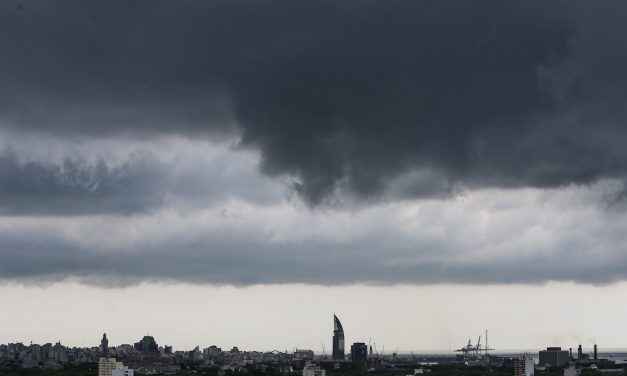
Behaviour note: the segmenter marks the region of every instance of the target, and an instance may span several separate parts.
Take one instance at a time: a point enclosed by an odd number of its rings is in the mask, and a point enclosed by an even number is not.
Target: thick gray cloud
[[[624,181],[627,173],[627,102],[626,3],[582,1],[334,1],[245,1],[0,2],[0,281],[76,279],[108,286],[156,280],[238,284],[303,282],[324,284],[365,283],[504,283],[567,280],[604,283],[625,279],[624,234]],[[285,200],[285,183],[318,210],[302,210],[300,201]],[[349,204],[335,211],[334,203]]]
[[[230,151],[225,145],[187,142],[182,145],[165,142],[158,143],[158,150],[139,143],[130,143],[130,152],[110,150],[108,158],[94,156],[117,144],[110,142],[100,145],[87,144],[80,150],[70,154],[66,149],[70,147],[65,143],[60,143],[60,156],[45,158],[56,153],[45,151],[27,160],[24,156],[35,153],[32,149],[42,143],[23,142],[7,147],[0,155],[0,215],[49,215],[56,216],[79,215],[115,215],[148,214],[167,207],[183,210],[210,207],[222,201],[233,199],[248,201],[261,206],[282,201],[285,197],[280,188],[256,173],[256,163]],[[187,148],[187,152],[175,152],[170,158],[166,155],[181,147]]]
[[[62,164],[47,164],[39,162],[30,162],[20,163],[15,155],[8,152],[0,156],[0,214],[63,214],[116,213],[125,214],[150,210],[162,206],[165,199],[165,187],[168,183],[167,167],[159,165],[149,158],[137,157],[135,160],[117,167],[111,168],[102,160],[93,165],[70,159],[64,160]]]
[[[259,149],[262,155],[262,171],[272,176],[291,175],[296,179],[292,186],[312,205],[331,199],[340,190],[361,199],[376,199],[388,191],[388,181],[424,168],[435,170],[445,182],[443,190],[433,190],[430,182],[403,190],[407,193],[442,196],[455,189],[479,187],[553,187],[625,176],[627,161],[624,149],[626,43],[624,17],[627,6],[619,2],[515,2],[407,1],[289,2],[117,2],[43,3],[27,1],[0,5],[0,44],[5,58],[0,61],[0,116],[5,126],[33,128],[65,136],[92,136],[123,133],[141,137],[161,132],[195,136],[238,127],[242,145]]]
[[[244,285],[282,283],[307,283],[329,285],[360,283],[385,285],[399,283],[422,284],[445,283],[540,283],[551,280],[590,283],[609,283],[627,279],[627,258],[624,252],[626,217],[620,213],[605,212],[596,204],[604,190],[616,189],[615,184],[604,183],[591,189],[572,188],[551,192],[536,190],[512,193],[484,192],[471,195],[458,202],[435,200],[418,203],[386,205],[352,213],[338,212],[304,215],[288,204],[264,208],[239,202],[224,203],[214,208],[197,212],[176,213],[166,210],[146,216],[129,216],[112,220],[106,217],[68,217],[61,221],[51,218],[0,218],[0,280],[37,283],[70,279],[105,286],[119,286],[154,281]]]

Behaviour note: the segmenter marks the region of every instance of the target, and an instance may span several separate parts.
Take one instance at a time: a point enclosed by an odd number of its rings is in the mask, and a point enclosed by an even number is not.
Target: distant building
[[[533,359],[525,354],[520,358],[514,360],[514,376],[533,376],[535,369],[535,364]]]
[[[312,350],[300,349],[296,349],[294,352],[294,357],[297,358],[307,360],[313,360],[314,356],[314,352]]]
[[[539,365],[542,366],[548,365],[552,367],[564,367],[568,366],[569,362],[569,352],[560,348],[562,347],[547,347],[547,349],[539,352]]]
[[[278,372],[282,374],[289,374],[294,373],[294,369],[293,369],[292,365],[288,364],[278,364],[277,367]]]
[[[578,358],[579,360],[583,359],[583,353],[581,343],[578,347]]]
[[[123,367],[112,370],[111,376],[134,376],[134,370],[129,368],[125,366]]]
[[[581,372],[581,369],[577,367],[573,366],[569,366],[568,368],[564,369],[564,376],[580,376]]]
[[[208,348],[204,349],[204,352],[211,355],[216,355],[222,353],[222,349],[214,345],[213,345]]]
[[[140,341],[135,343],[134,346],[135,350],[145,353],[154,353],[158,352],[158,345],[155,340],[152,336],[144,336]]]
[[[108,356],[108,340],[106,334],[107,333],[104,333],[101,342],[101,351],[102,357],[107,358]]]
[[[366,344],[361,342],[357,342],[352,344],[351,349],[351,360],[354,365],[359,368],[366,369],[367,367],[368,349]]]
[[[59,362],[64,363],[68,361],[68,352],[66,347],[64,346],[59,342],[56,343],[56,344],[49,349],[48,353],[47,360],[51,360]]]
[[[196,346],[189,354],[189,358],[194,362],[199,362],[203,360],[203,354],[200,350],[199,346]]]
[[[100,357],[98,365],[98,376],[134,376],[134,370],[130,369],[121,362],[117,362],[116,358],[112,358]]]
[[[342,325],[336,315],[334,315],[334,322],[333,343],[333,347],[332,358],[335,360],[344,360],[345,358],[344,332]]]
[[[326,375],[326,371],[320,367],[309,363],[304,366],[302,373],[302,376],[324,376]]]

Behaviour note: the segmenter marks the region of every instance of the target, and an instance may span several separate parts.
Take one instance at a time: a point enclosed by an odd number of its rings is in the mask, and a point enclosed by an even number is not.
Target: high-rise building
[[[332,358],[335,360],[344,360],[345,356],[344,333],[342,325],[336,315],[334,315],[334,322],[333,343],[333,347]]]
[[[368,349],[366,344],[361,342],[357,342],[352,344],[351,349],[351,361],[357,368],[361,368],[365,369],[367,366],[368,353]]]
[[[578,360],[584,359],[583,358],[583,353],[581,343],[578,347]]]
[[[101,342],[101,351],[102,357],[107,358],[108,356],[108,340],[106,334],[107,333],[104,333]]]
[[[531,357],[526,354],[525,353],[522,357],[514,360],[514,376],[534,376],[535,366],[534,361]]]
[[[568,366],[569,362],[569,352],[560,348],[562,347],[547,347],[547,349],[539,352],[539,365],[542,366],[548,365],[552,367],[564,367]]]

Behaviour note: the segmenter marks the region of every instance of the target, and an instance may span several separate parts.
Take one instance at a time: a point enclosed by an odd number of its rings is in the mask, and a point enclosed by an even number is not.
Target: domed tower
[[[106,334],[107,333],[104,333],[101,341],[102,355],[102,357],[108,357],[108,340]]]

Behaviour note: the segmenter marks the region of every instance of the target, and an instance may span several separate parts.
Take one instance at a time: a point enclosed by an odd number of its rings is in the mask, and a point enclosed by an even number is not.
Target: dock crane
[[[481,334],[478,338],[476,345],[473,345],[470,338],[467,345],[454,351],[458,352],[462,352],[465,357],[470,355],[478,358],[481,352],[484,351],[487,356],[489,350],[494,350],[488,347],[487,340],[487,329],[485,338],[486,342],[485,346],[481,346]]]

